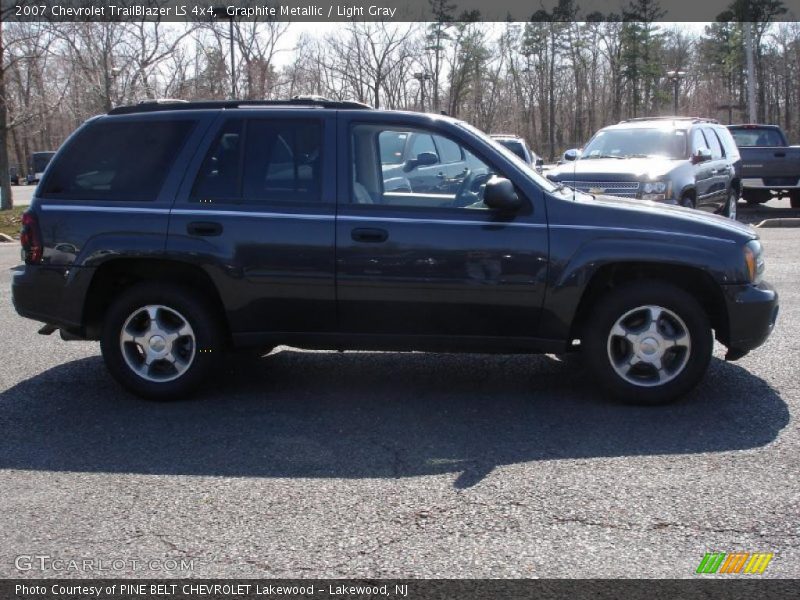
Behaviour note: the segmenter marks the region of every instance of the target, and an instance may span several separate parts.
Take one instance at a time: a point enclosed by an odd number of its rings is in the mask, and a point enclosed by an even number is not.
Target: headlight
[[[660,182],[647,182],[643,184],[643,192],[647,194],[656,193],[660,194],[664,194],[667,190],[667,183],[659,181]]]
[[[762,247],[758,240],[753,240],[744,245],[744,258],[748,276],[751,283],[758,283],[762,278],[765,268],[765,264]]]

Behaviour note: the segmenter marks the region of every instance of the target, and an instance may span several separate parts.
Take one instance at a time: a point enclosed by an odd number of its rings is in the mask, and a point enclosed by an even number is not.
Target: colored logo
[[[763,574],[774,555],[773,553],[749,553],[745,552],[733,553],[719,553],[706,553],[697,568],[696,573],[701,574],[712,574],[716,573],[727,574]]]

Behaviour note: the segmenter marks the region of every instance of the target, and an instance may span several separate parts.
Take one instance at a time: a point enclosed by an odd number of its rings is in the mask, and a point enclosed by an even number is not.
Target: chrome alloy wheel
[[[140,377],[150,382],[167,382],[177,379],[187,371],[193,362],[196,351],[196,338],[191,326],[183,315],[171,308],[161,305],[147,305],[136,310],[127,318],[120,332],[120,344],[123,357],[129,368]]]
[[[609,333],[607,343],[607,352],[612,366],[618,375],[626,381],[636,386],[651,387],[662,385],[676,378],[686,368],[691,352],[691,338],[687,327],[681,318],[671,310],[656,305],[645,305],[633,309],[627,312],[616,321]]]
[[[737,218],[737,213],[738,195],[735,190],[730,190],[727,208],[727,215],[729,219],[736,220]]]

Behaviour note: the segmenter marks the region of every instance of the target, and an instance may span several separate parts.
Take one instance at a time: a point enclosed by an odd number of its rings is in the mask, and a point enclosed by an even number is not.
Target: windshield
[[[456,124],[467,130],[471,133],[479,137],[484,141],[488,143],[506,157],[519,166],[539,185],[547,190],[552,191],[556,189],[557,184],[544,177],[532,166],[496,140],[470,124],[459,120]]]
[[[617,129],[603,130],[597,133],[584,148],[581,159],[649,157],[663,157],[673,159],[685,158],[687,154],[686,147],[686,130],[681,130],[658,128],[631,128],[629,129]]]

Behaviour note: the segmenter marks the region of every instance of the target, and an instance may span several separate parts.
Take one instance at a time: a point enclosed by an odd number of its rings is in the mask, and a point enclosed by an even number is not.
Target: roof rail
[[[680,121],[703,122],[713,123],[717,124],[720,122],[716,119],[700,117],[682,116],[656,116],[652,117],[642,117],[632,118],[620,121],[619,123],[652,121]]]
[[[278,107],[312,107],[330,109],[372,109],[369,105],[352,101],[334,101],[318,96],[296,96],[287,100],[255,100],[191,101],[168,99],[162,99],[143,101],[136,105],[121,106],[108,111],[109,115],[131,114],[175,110],[231,109],[243,107],[273,106]]]

